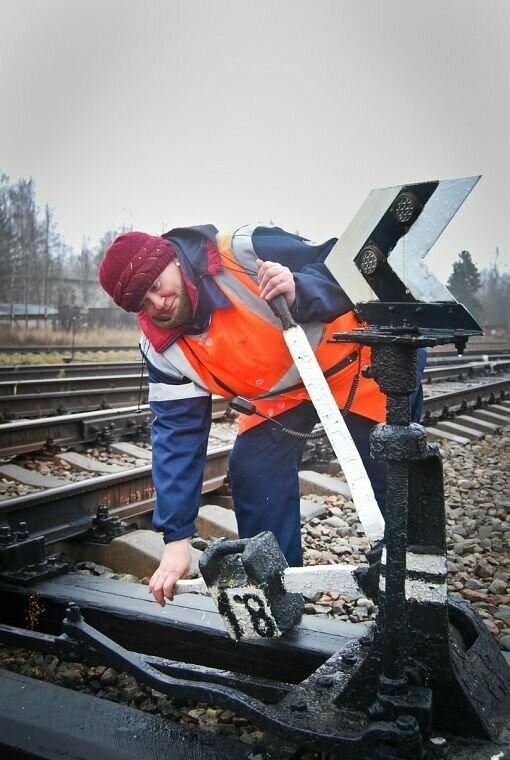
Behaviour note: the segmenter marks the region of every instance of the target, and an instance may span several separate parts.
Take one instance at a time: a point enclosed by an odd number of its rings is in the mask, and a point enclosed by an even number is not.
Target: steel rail
[[[460,356],[456,355],[451,356],[438,354],[433,355],[429,352],[427,356],[426,368],[435,367],[441,367],[449,365],[461,366],[473,362],[490,362],[510,359],[510,353],[506,351],[502,353],[498,352],[493,354],[489,353],[464,355]]]
[[[18,354],[18,355],[55,353],[60,354],[93,353],[129,351],[137,351],[136,337],[131,345],[108,346],[70,345],[4,346],[0,349],[0,354]],[[470,338],[463,355],[478,353],[483,354],[501,352],[508,352],[510,348],[510,337],[495,338],[490,336]],[[458,356],[458,352],[450,345],[432,347],[429,352],[433,356]]]
[[[125,407],[114,410],[85,412],[47,417],[31,420],[21,420],[0,424],[0,457],[9,457],[36,452],[45,448],[50,450],[57,448],[75,447],[79,445],[105,443],[110,440],[116,440],[141,436],[154,417],[147,403],[139,407],[135,406]]]
[[[510,357],[503,359],[488,359],[477,362],[455,363],[443,366],[431,367],[426,367],[424,373],[424,383],[430,383],[437,379],[452,378],[456,378],[463,379],[467,377],[474,377],[481,374],[489,374],[494,375],[506,371],[510,368]]]
[[[0,381],[0,398],[11,396],[20,396],[43,393],[63,393],[73,391],[81,392],[100,387],[104,390],[118,388],[120,383],[124,387],[133,386],[138,388],[142,379],[147,385],[147,377],[141,377],[141,371],[130,374],[112,374],[105,376],[98,374],[90,374],[86,376],[72,377],[35,378],[23,380],[14,377],[9,380]]]
[[[148,383],[147,378],[138,373],[130,375],[110,375],[103,377],[90,376],[74,378],[49,378],[37,380],[6,381],[0,382],[0,418],[6,421],[24,418],[38,418],[57,414],[61,415],[81,411],[103,410],[140,403],[145,404],[148,399]]]
[[[45,345],[29,346],[25,345],[19,346],[5,346],[0,349],[0,353],[17,354],[30,354],[66,353],[92,353],[105,352],[132,351],[137,351],[137,344],[132,344],[125,346],[85,346],[74,344],[76,345]]]
[[[462,355],[467,356],[477,353],[485,354],[492,353],[508,353],[509,349],[509,337],[499,339],[491,337],[481,337],[471,337]],[[428,349],[429,355],[441,357],[446,356],[458,356],[458,351],[450,344],[444,344]]]
[[[58,363],[46,364],[16,364],[0,366],[0,381],[15,381],[49,378],[72,378],[94,374],[97,377],[114,374],[129,374],[140,373],[141,367],[141,359],[137,361],[116,361],[96,362],[92,360],[88,362]]]
[[[99,505],[107,506],[111,516],[125,521],[153,511],[155,499],[151,464],[128,469],[117,473],[89,478],[57,487],[0,502],[0,525],[7,525],[13,530],[17,530],[20,522],[26,522],[31,534],[42,535],[48,544],[82,535],[91,529]],[[226,477],[231,444],[208,449],[202,489],[203,494],[216,490],[221,487]]]
[[[0,397],[0,418],[6,421],[16,419],[45,417],[55,414],[64,414],[74,412],[116,408],[140,403],[146,404],[148,396],[148,388],[143,385],[141,389],[135,385],[130,386],[104,387],[76,390],[4,396]]]
[[[109,441],[124,438],[135,438],[144,434],[153,417],[148,403],[139,406],[131,406],[110,410],[102,410],[44,417],[33,420],[21,420],[0,424],[0,457],[7,457],[36,452],[44,448],[63,447],[75,447],[79,445],[94,443],[105,444]],[[218,420],[225,416],[228,406],[228,400],[219,396],[212,396],[212,420]]]
[[[458,390],[444,393],[429,397],[424,399],[424,412],[422,421],[426,426],[432,419],[447,418],[459,413],[486,406],[490,409],[490,404],[495,403],[499,400],[504,400],[510,391],[510,378],[508,378],[469,387]]]

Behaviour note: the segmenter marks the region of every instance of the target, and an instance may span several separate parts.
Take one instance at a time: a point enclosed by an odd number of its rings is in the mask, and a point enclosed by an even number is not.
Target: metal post
[[[372,452],[387,462],[388,475],[385,523],[386,565],[385,569],[384,616],[383,673],[381,677],[381,688],[384,693],[400,691],[406,687],[405,667],[407,638],[406,619],[406,596],[405,589],[409,484],[408,439],[407,434],[411,420],[410,411],[410,396],[416,385],[417,349],[392,342],[372,347],[372,372],[381,389],[387,396],[387,423],[379,426],[372,438]]]

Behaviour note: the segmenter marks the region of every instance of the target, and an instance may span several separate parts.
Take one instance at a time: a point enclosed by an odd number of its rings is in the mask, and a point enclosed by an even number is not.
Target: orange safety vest
[[[176,342],[189,363],[210,391],[224,397],[243,396],[254,402],[258,410],[271,417],[282,413],[309,399],[308,393],[302,384],[284,339],[280,321],[259,295],[255,262],[256,254],[247,245],[234,253],[231,247],[232,235],[228,234],[219,238],[218,243],[223,269],[213,278],[231,301],[232,307],[214,310],[208,330],[200,335],[181,335]],[[330,323],[302,324],[340,410],[344,408],[352,388],[355,392],[349,406],[351,411],[378,422],[384,421],[386,413],[386,398],[374,380],[363,377],[360,373],[361,367],[370,364],[370,348],[353,343],[328,342],[334,332],[349,332],[361,325],[351,310]],[[242,433],[264,420],[257,415],[240,415],[238,432]],[[344,366],[328,377],[328,370],[339,364]],[[270,392],[270,398],[258,398]]]

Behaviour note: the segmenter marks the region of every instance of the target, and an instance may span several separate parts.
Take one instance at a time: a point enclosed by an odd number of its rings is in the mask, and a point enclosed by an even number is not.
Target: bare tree
[[[0,301],[9,301],[10,296],[11,276],[11,270],[12,266],[11,257],[11,253],[14,239],[14,235],[10,205],[10,195],[9,178],[4,174],[0,174]]]
[[[90,301],[90,282],[92,275],[92,263],[93,255],[89,247],[83,244],[79,259],[82,296],[82,303],[87,305]]]
[[[502,272],[499,263],[499,250],[496,248],[496,260],[493,266],[488,269],[482,271],[481,276],[480,301],[483,307],[484,319],[489,325],[498,326],[509,331],[510,329],[510,273],[506,272]]]
[[[14,313],[14,303],[23,303],[27,314],[29,304],[57,306],[61,315],[80,302],[86,305],[91,301],[91,283],[96,280],[99,264],[106,249],[117,236],[129,228],[125,227],[105,232],[98,245],[93,249],[85,239],[79,256],[58,236],[52,210],[46,205],[41,216],[36,203],[35,185],[32,179],[21,179],[15,183],[11,183],[8,176],[0,171],[0,300],[11,304],[11,312]],[[69,280],[77,281],[75,288]]]

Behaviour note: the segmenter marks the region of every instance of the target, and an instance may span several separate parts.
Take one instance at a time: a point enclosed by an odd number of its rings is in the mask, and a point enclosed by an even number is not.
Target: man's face
[[[166,327],[177,327],[190,322],[192,315],[192,309],[189,296],[181,275],[180,268],[175,258],[163,270],[145,295],[140,308],[148,316],[159,324]]]

